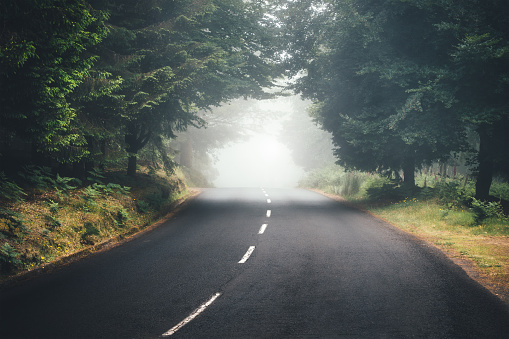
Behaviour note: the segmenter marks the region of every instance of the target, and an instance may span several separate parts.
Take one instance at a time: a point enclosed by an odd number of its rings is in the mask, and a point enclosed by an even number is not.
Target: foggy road
[[[458,267],[435,249],[375,218],[313,192],[297,189],[228,188],[224,189],[206,189],[175,217],[156,229],[112,250],[98,254],[39,278],[0,291],[0,338],[155,338],[163,336],[181,338],[265,338],[337,337],[360,338],[509,338],[509,308],[471,279]]]

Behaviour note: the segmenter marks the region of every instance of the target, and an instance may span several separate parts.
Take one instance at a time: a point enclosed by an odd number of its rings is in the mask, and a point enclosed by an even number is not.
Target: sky
[[[256,109],[267,111],[272,111],[271,118],[265,119],[262,131],[249,131],[250,138],[248,140],[232,144],[216,152],[217,161],[214,167],[218,170],[219,175],[214,182],[215,187],[296,187],[304,173],[303,169],[297,166],[292,159],[291,152],[285,145],[278,141],[278,136],[283,128],[282,122],[288,114],[292,106],[288,104],[288,98],[275,99],[256,102]]]

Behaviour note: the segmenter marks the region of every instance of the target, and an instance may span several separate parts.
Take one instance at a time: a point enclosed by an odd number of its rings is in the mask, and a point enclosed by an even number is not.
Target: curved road
[[[240,189],[207,189],[172,219],[156,229],[112,250],[95,255],[42,277],[0,291],[0,338],[154,338],[166,336],[172,338],[344,338],[509,338],[509,307],[468,277],[461,269],[436,250],[377,219],[313,192],[295,189]]]

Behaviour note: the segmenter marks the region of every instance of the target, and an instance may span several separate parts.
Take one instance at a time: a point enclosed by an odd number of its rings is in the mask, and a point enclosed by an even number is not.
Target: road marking
[[[259,234],[263,234],[266,229],[267,225],[268,224],[263,224],[260,229],[258,233]]]
[[[173,335],[175,333],[184,326],[195,318],[201,313],[217,299],[221,294],[221,293],[217,292],[219,293],[214,294],[207,302],[203,304],[194,311],[186,318],[178,324],[163,334],[161,335],[164,337]]]
[[[266,192],[265,195],[267,198],[269,196]]]
[[[255,246],[250,246],[246,253],[243,257],[238,263],[241,264],[245,263],[249,258],[253,252],[255,248]]]
[[[272,216],[271,215],[271,210],[267,210],[266,215],[268,217]]]
[[[271,203],[271,199],[267,199],[267,203]]]

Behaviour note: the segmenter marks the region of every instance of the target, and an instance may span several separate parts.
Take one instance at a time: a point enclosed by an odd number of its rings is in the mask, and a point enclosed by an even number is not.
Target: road
[[[371,216],[310,191],[295,189],[226,188],[205,190],[173,218],[159,227],[123,245],[90,257],[39,278],[0,290],[0,338],[157,338],[165,335],[171,338],[502,338],[509,338],[509,308],[498,299],[468,277],[461,269],[432,247]]]

